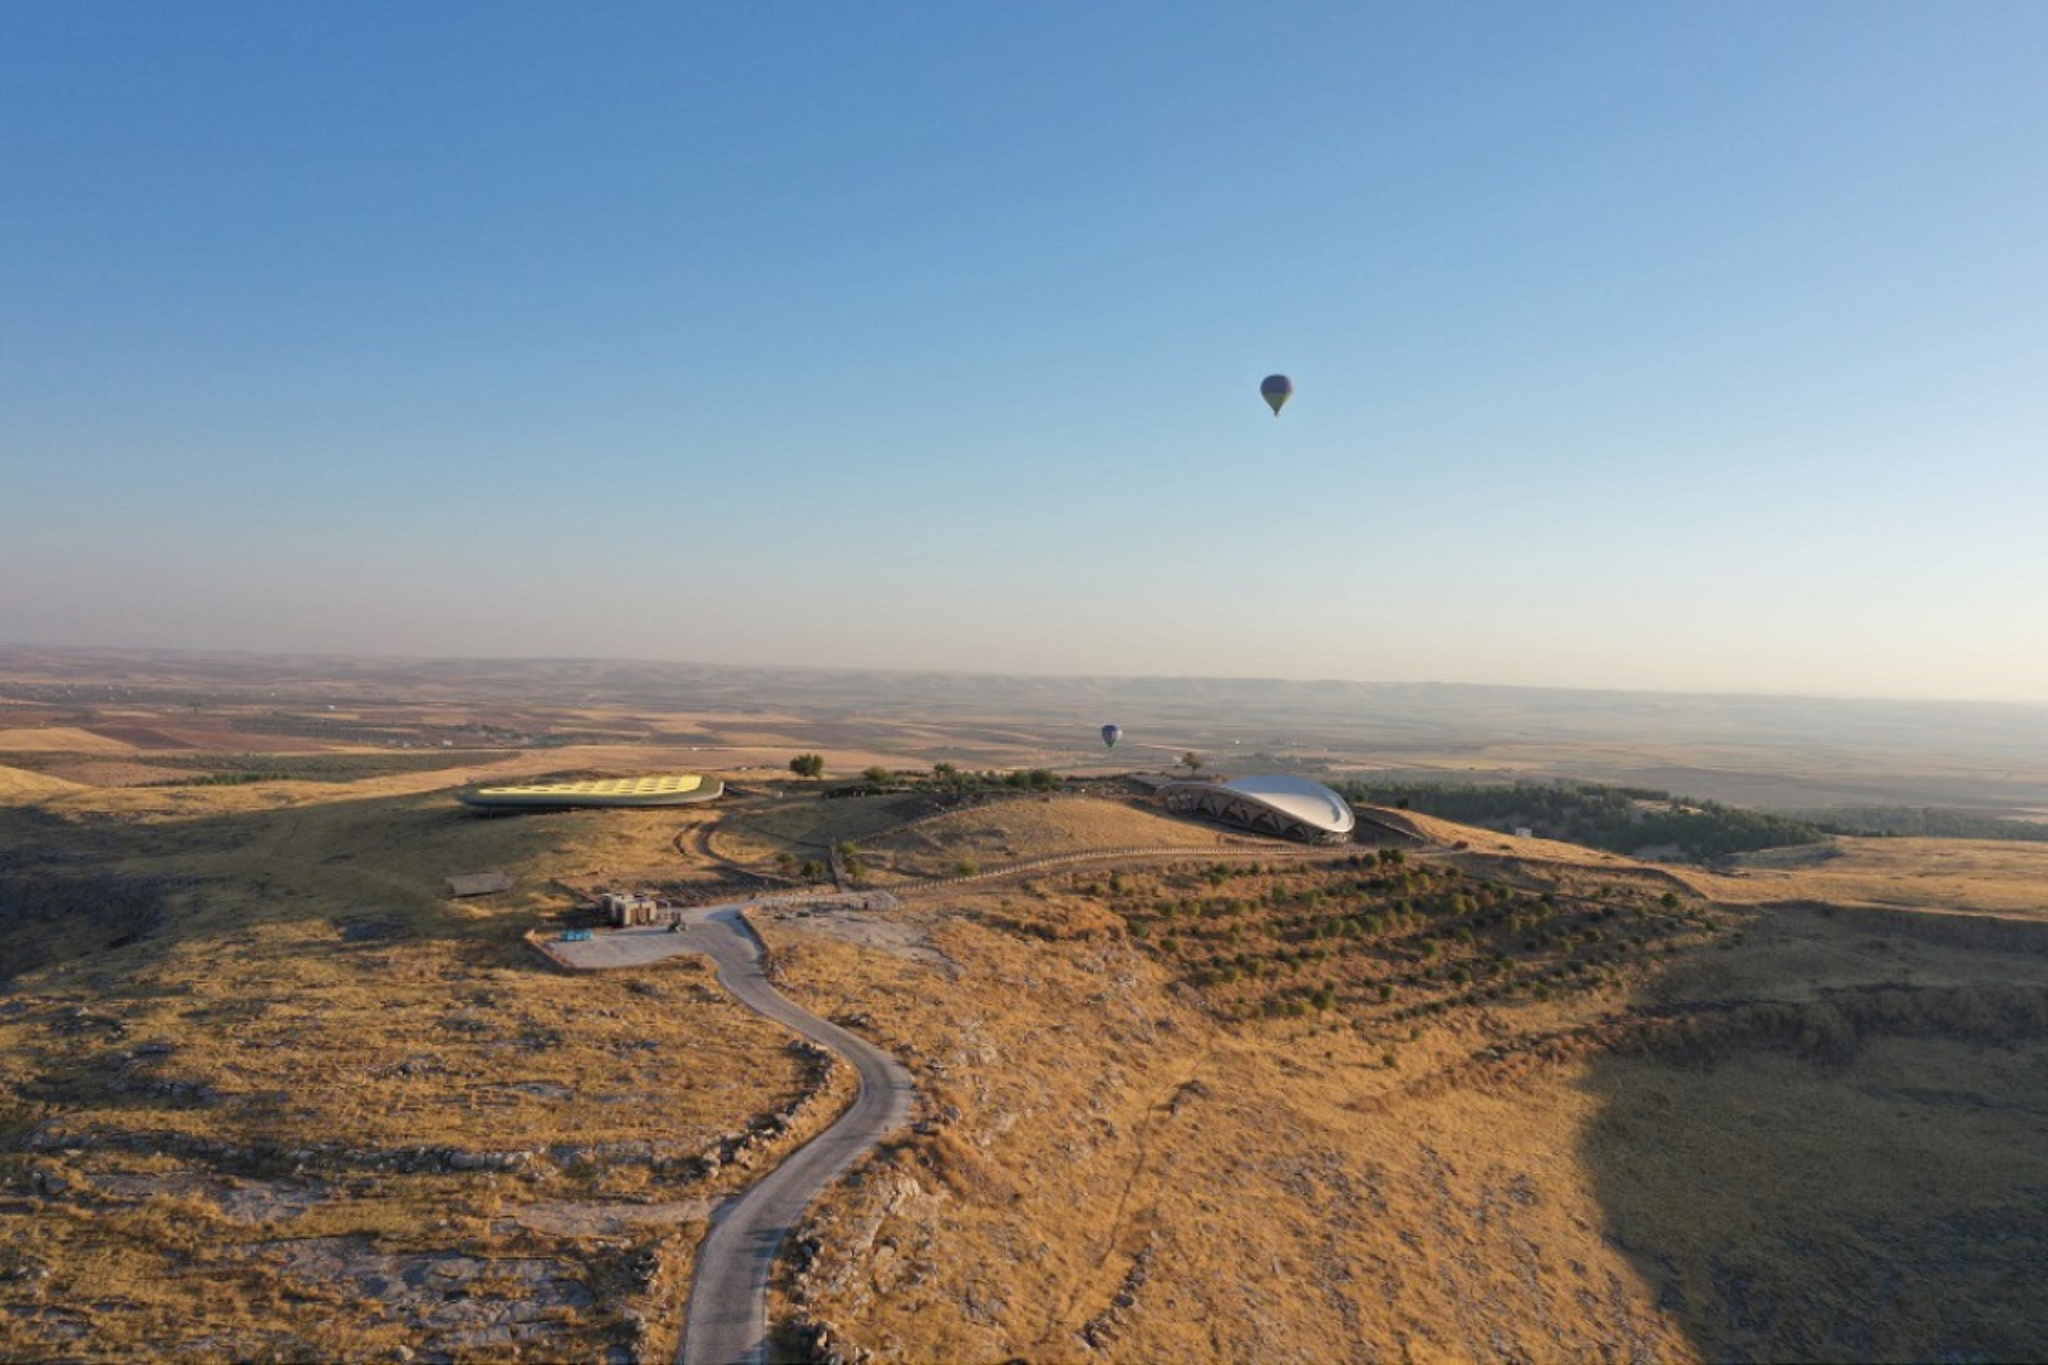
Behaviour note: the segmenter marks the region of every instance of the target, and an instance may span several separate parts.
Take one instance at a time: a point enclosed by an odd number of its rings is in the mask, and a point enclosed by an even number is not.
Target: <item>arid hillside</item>
[[[1510,912],[1421,909],[1440,935],[1331,892],[1329,875],[1303,866],[1218,876],[1213,866],[1053,878],[913,902],[930,956],[858,948],[801,920],[768,925],[791,987],[846,1014],[913,1061],[935,1104],[924,1130],[822,1208],[789,1296],[793,1315],[842,1345],[900,1359],[1331,1359],[1488,1359],[2006,1358],[2037,1353],[2048,1327],[2025,1270],[2042,1255],[2048,1164],[2035,1139],[2048,1101],[2048,938],[2026,923],[1948,921],[1924,935],[1916,919],[1813,908],[1665,906],[1662,873],[1593,882],[1579,866],[1463,857],[1462,894]],[[1176,948],[1165,948],[1154,907],[1189,904],[1238,972],[1189,965],[1186,910]],[[1312,927],[1353,922],[1379,916],[1357,951],[1302,959],[1308,947],[1360,943]],[[1600,909],[1535,921],[1543,892]],[[1513,968],[1480,973],[1503,949]]]
[[[846,1078],[723,995],[695,960],[604,979],[552,970],[522,936],[566,921],[581,885],[630,883],[654,869],[688,881],[672,843],[692,814],[617,812],[511,819],[474,818],[416,775],[353,782],[106,790],[18,778],[0,824],[0,958],[8,981],[0,1013],[0,1355],[369,1358],[403,1348],[537,1358],[673,1350],[680,1279],[713,1200],[841,1103]],[[510,875],[512,891],[457,902],[444,879],[488,869]]]
[[[483,819],[461,811],[452,789],[491,776],[690,765],[690,746],[610,742],[530,753],[318,749],[247,757],[186,750],[175,786],[65,764],[122,760],[94,745],[0,775],[0,1356],[381,1358],[405,1350],[497,1358],[673,1355],[690,1257],[713,1206],[844,1105],[845,1074],[730,1002],[695,958],[610,976],[562,973],[525,940],[569,925],[597,887],[650,887],[688,899],[749,899],[841,882],[897,896],[861,910],[764,906],[751,912],[790,996],[878,1041],[912,1067],[924,1100],[914,1129],[828,1196],[791,1252],[780,1310],[791,1355],[977,1360],[2014,1358],[2040,1354],[2048,1324],[2031,1284],[2048,1221],[2048,943],[2035,847],[1851,838],[1712,874],[1413,817],[1422,839],[1307,850],[1167,814],[1113,778],[1042,792],[944,786],[833,798],[758,763],[717,807]],[[511,891],[452,900],[447,876],[501,870]]]

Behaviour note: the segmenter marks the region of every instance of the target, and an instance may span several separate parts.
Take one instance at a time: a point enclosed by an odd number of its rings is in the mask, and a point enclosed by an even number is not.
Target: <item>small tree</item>
[[[872,787],[885,787],[895,782],[895,773],[889,769],[878,765],[867,768],[863,773],[863,781]]]
[[[1181,765],[1186,767],[1190,772],[1198,772],[1203,766],[1203,760],[1200,755],[1191,751],[1183,754],[1180,760]]]
[[[825,767],[823,757],[815,753],[803,753],[792,759],[788,766],[795,775],[805,778],[814,779],[821,777]]]

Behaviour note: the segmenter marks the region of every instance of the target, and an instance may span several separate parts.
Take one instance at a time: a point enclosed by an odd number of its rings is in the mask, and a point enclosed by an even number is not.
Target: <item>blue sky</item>
[[[1058,673],[1217,674],[2048,700],[2048,6],[2025,4],[956,5],[8,4],[0,26],[0,641],[436,654],[558,654]],[[1293,374],[1298,398],[1276,422],[1255,392],[1268,370]]]

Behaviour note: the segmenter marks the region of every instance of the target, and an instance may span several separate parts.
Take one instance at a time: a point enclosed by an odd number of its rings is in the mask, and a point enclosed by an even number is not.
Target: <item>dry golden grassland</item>
[[[2048,843],[1924,838],[1842,838],[1820,845],[1743,856],[1740,876],[1702,879],[1686,874],[1719,900],[1742,903],[1779,900],[1805,900],[1943,913],[1977,913],[2048,920]]]
[[[114,755],[134,752],[132,745],[75,727],[51,726],[47,727],[0,728],[0,752],[39,752]]]
[[[0,1355],[364,1356],[399,1346],[549,1359],[672,1342],[681,1275],[714,1197],[753,1178],[732,1164],[708,1170],[701,1155],[729,1156],[755,1122],[816,1093],[809,1127],[845,1100],[848,1079],[790,1052],[788,1035],[729,1001],[694,958],[622,976],[573,976],[549,967],[521,937],[574,905],[562,884],[630,884],[650,874],[681,875],[672,840],[704,811],[588,813],[492,819],[467,815],[423,773],[362,782],[103,791],[8,773],[0,872],[9,900],[42,907],[42,919],[10,918],[0,944],[14,987],[0,1002],[0,1264]],[[510,873],[514,891],[459,903],[445,898],[444,877],[484,869]]]
[[[1603,875],[1626,873],[1639,875],[1644,865],[1622,855],[1580,845],[1533,837],[1523,837],[1465,825],[1423,813],[1403,810],[1395,813],[1429,840],[1447,846],[1465,846],[1483,853],[1500,854]]]
[[[813,1105],[766,1158],[830,1118],[848,1087],[723,996],[693,960],[613,978],[556,973],[521,941],[598,886],[729,892],[851,844],[869,884],[888,887],[1107,849],[1186,848],[1186,860],[1099,861],[1010,880],[921,890],[895,911],[759,913],[787,990],[816,1012],[846,1018],[907,1060],[925,1097],[918,1127],[826,1198],[801,1245],[783,1311],[885,1358],[971,1360],[2014,1358],[2041,1354],[2048,1091],[2040,848],[1932,840],[1851,840],[1710,875],[1415,817],[1439,852],[1245,855],[1250,839],[1110,796],[1002,795],[952,810],[930,793],[825,800],[782,768],[796,751],[823,750],[835,775],[934,754],[969,763],[1044,762],[1045,726],[960,726],[603,706],[374,705],[338,687],[325,705],[192,716],[115,707],[68,735],[61,705],[13,727],[51,746],[0,769],[0,882],[18,911],[0,928],[0,1300],[0,1356],[365,1358],[410,1349],[496,1359],[672,1355],[689,1258],[714,1199],[752,1179],[739,1136],[808,1093]],[[346,732],[551,732],[550,748],[360,778],[204,787],[119,786],[239,718],[267,759],[377,753]],[[746,788],[713,808],[480,819],[454,807],[451,786],[538,772],[717,770]],[[455,903],[442,879],[492,869],[513,875],[513,892]]]
[[[1170,815],[1157,808],[1102,796],[1004,796],[980,805],[941,814],[860,845],[866,860],[894,876],[911,879],[952,877],[970,869],[989,870],[1041,858],[1124,848],[1169,848],[1206,849],[1252,842],[1222,832],[1216,826]]]
[[[1464,885],[1513,876],[1524,890],[1470,914],[1423,912],[1444,928],[1442,966],[1474,951],[1455,930],[1502,907],[1524,921],[1478,926],[1520,962],[1548,958],[1543,985],[1479,999],[1442,981],[1402,986],[1411,1004],[1340,986],[1330,1007],[1274,1016],[1247,1001],[1300,999],[1298,981],[1324,981],[1333,959],[1248,980],[1194,986],[1184,957],[1132,932],[1160,898],[1201,896],[1203,866],[1078,879],[936,897],[909,910],[954,970],[867,950],[786,921],[768,926],[789,986],[817,1007],[853,1016],[912,1064],[930,1099],[923,1131],[826,1200],[809,1235],[814,1254],[788,1296],[789,1311],[885,1358],[984,1360],[1643,1358],[2027,1358],[2048,1338],[2048,1311],[2026,1285],[2048,1227],[2048,1166],[2037,1132],[2048,1103],[2048,1006],[2042,948],[1976,947],[1853,915],[1663,905],[1658,874],[1601,888],[1584,870],[1485,858],[1462,854]],[[1325,921],[1356,913],[1331,893],[1329,870],[1303,866],[1233,874],[1205,893],[1212,902],[1267,883],[1266,907],[1219,916],[1262,961],[1299,948],[1299,899],[1272,905],[1271,890],[1324,894]],[[1414,968],[1414,930],[1388,923],[1358,956],[1359,977]],[[1533,921],[1522,897],[1541,883],[1588,900],[1567,914]],[[1659,926],[1656,950],[1607,956],[1616,935]],[[1554,969],[1602,953],[1586,974]]]
[[[13,767],[0,766],[0,802],[8,806],[23,806],[78,794],[80,784],[71,781]]]
[[[712,836],[709,851],[719,858],[760,871],[772,868],[779,855],[803,859],[822,858],[830,847],[847,842],[860,844],[927,811],[927,802],[914,795],[898,795],[828,799],[819,791],[792,782],[785,800],[737,804],[728,808]]]
[[[798,785],[776,801],[735,803],[725,814],[705,845],[708,853],[750,871],[770,875],[793,860],[820,860],[832,847],[851,848],[860,862],[862,885],[886,887],[1001,868],[1035,859],[1134,848],[1205,848],[1253,846],[1256,842],[1122,798],[1079,794],[1051,795],[1003,792],[950,796],[919,793],[829,798]]]
[[[829,1200],[817,1223],[818,1254],[797,1304],[846,1339],[898,1359],[1300,1359],[1436,1356],[1682,1353],[1683,1335],[1657,1317],[1649,1291],[1599,1256],[1592,1180],[1565,1155],[1591,1106],[1567,1086],[1529,1098],[1510,1089],[1400,1101],[1403,1086],[1452,1065],[1497,1036],[1476,1019],[1370,1033],[1331,1017],[1227,1026],[1134,941],[1109,934],[1054,942],[991,930],[969,909],[931,928],[940,949],[961,968],[958,986],[905,964],[864,960],[839,943],[779,939],[786,974],[823,1001],[871,1017],[876,1035],[912,1058],[931,1097],[933,1130]],[[1562,1024],[1557,1005],[1530,1005],[1521,1024]]]

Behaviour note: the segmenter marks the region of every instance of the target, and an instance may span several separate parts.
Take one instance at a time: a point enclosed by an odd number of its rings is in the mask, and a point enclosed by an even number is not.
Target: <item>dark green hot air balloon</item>
[[[1273,374],[1268,376],[1261,382],[1260,393],[1271,408],[1276,419],[1294,392],[1294,387],[1290,378],[1283,374]]]

